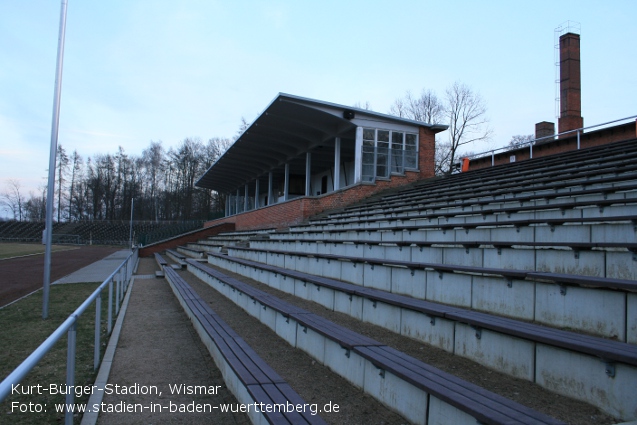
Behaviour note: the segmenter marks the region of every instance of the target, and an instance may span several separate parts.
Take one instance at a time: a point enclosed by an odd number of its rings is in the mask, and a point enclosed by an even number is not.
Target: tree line
[[[129,221],[133,209],[133,219],[153,221],[172,220],[206,220],[214,217],[215,213],[223,210],[223,200],[214,191],[195,187],[196,181],[223,153],[233,143],[231,139],[213,138],[204,143],[198,138],[186,138],[176,147],[166,150],[160,142],[151,141],[149,146],[139,156],[127,154],[121,146],[115,154],[98,154],[85,158],[76,150],[69,154],[62,145],[58,145],[57,153],[54,210],[54,218],[59,222],[67,222],[87,220],[115,220]],[[19,180],[9,180],[5,191],[0,196],[0,204],[18,221],[44,221],[46,212],[46,185],[37,193],[31,191],[27,197],[21,193]]]
[[[152,142],[139,156],[127,155],[121,146],[115,154],[98,154],[85,159],[76,151],[69,154],[60,144],[57,153],[56,171],[55,214],[57,221],[102,220],[129,220],[132,208],[135,220],[208,220],[224,209],[223,198],[213,191],[194,187],[196,180],[210,167],[250,124],[242,117],[240,128],[233,139],[213,138],[204,143],[198,138],[186,138],[175,148],[164,149],[161,142]],[[408,91],[404,96],[396,99],[389,109],[389,114],[422,122],[448,125],[449,129],[436,140],[435,167],[436,174],[450,173],[463,147],[477,141],[489,141],[492,135],[487,116],[487,106],[481,95],[465,84],[457,82],[447,88],[441,98],[432,90],[424,88],[418,97]],[[46,210],[46,185],[39,194],[31,192],[28,197],[21,193],[19,180],[8,180],[7,190],[0,195],[0,206],[11,213],[14,220],[44,221]],[[513,148],[534,139],[532,135],[513,136],[509,146]],[[371,110],[370,104],[354,106]]]

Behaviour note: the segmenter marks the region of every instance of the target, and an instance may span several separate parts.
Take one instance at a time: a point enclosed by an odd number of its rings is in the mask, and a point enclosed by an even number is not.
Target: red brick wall
[[[142,247],[139,252],[139,257],[149,257],[158,252],[162,252],[167,249],[173,249],[191,242],[195,242],[206,237],[216,235],[223,232],[230,232],[235,230],[234,224],[230,223],[216,223],[212,226],[210,226],[206,223],[203,229],[187,233],[168,240],[162,241]]]
[[[637,137],[637,127],[635,122],[599,130],[580,134],[580,149],[627,140]],[[541,157],[574,150],[577,150],[577,135],[543,143],[533,146],[533,158]],[[494,165],[506,164],[510,162],[510,155],[516,155],[515,162],[529,159],[530,155],[530,151],[528,147],[517,149],[496,154],[494,158]],[[491,166],[491,156],[471,160],[469,171]]]
[[[378,180],[374,183],[362,183],[316,197],[304,197],[250,211],[229,217],[220,219],[206,223],[207,226],[222,223],[234,223],[236,230],[251,230],[273,228],[284,228],[301,223],[314,215],[324,211],[343,207],[350,205],[382,191],[411,183],[415,181],[434,176],[435,133],[428,128],[421,127],[419,131],[419,171],[406,171],[404,176],[398,175],[392,175],[390,180]]]
[[[430,128],[420,127],[419,132],[419,164],[420,178],[429,178],[435,176],[435,134]]]

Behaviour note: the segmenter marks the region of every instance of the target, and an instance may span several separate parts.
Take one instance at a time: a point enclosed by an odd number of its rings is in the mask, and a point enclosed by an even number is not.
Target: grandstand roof
[[[196,184],[200,187],[212,189],[222,193],[228,193],[243,184],[287,163],[292,167],[304,167],[304,159],[300,161],[301,155],[316,148],[333,145],[335,137],[355,139],[356,126],[367,126],[391,128],[418,127],[427,127],[436,132],[445,130],[447,126],[430,124],[352,107],[280,93],[265,110],[239,137],[236,141],[207,171]],[[294,159],[300,160],[295,164]]]

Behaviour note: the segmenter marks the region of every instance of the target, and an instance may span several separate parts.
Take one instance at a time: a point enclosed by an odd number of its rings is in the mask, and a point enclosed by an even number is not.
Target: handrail
[[[40,361],[62,337],[64,333],[68,333],[67,370],[67,386],[73,386],[75,373],[75,331],[77,321],[93,301],[96,301],[95,340],[94,355],[94,370],[98,367],[100,362],[101,292],[108,286],[109,297],[107,334],[110,334],[112,329],[113,281],[116,280],[116,315],[119,311],[119,306],[128,287],[132,276],[134,265],[138,257],[138,250],[134,249],[127,257],[103,282],[55,331],[0,383],[0,403],[4,401],[12,391],[12,387],[20,383],[24,378]],[[65,424],[73,424],[73,413],[65,409]],[[66,405],[73,405],[74,391],[69,391],[66,395]]]
[[[637,119],[637,115],[633,115],[628,117],[607,122],[590,126],[567,131],[557,134],[534,139],[520,144],[514,147],[507,146],[486,151],[463,157],[471,160],[486,157],[490,155],[493,157],[494,153],[500,151],[508,151],[520,149],[528,146],[531,150],[531,158],[532,156],[532,148],[538,141],[549,140],[554,140],[556,137],[572,133],[577,133],[578,139],[578,149],[580,148],[579,143],[579,135],[585,130],[596,128],[619,122],[633,119]]]

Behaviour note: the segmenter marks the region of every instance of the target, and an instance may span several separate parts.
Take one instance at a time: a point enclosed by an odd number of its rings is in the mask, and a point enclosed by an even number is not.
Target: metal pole
[[[108,335],[110,335],[112,330],[112,318],[113,314],[112,310],[113,292],[113,278],[111,278],[109,282],[108,288],[109,292],[108,303],[108,310],[107,331]]]
[[[96,299],[95,327],[94,346],[94,370],[98,369],[100,361],[100,355],[101,323],[101,290]]]
[[[116,281],[116,286],[115,307],[115,313],[116,317],[119,313],[120,299],[120,290],[121,284],[120,286],[121,280],[121,273],[120,271],[117,275]]]
[[[133,231],[133,220],[134,202],[134,198],[132,198],[131,201],[131,210],[130,227],[129,238],[131,250],[133,247],[133,237],[132,239]]]
[[[52,223],[53,219],[53,206],[55,175],[57,146],[58,138],[59,115],[61,92],[64,45],[67,4],[67,0],[61,0],[61,7],[57,57],[52,123],[47,193],[46,218],[45,233],[45,253],[44,266],[43,289],[43,300],[42,319],[48,319],[51,255]]]
[[[67,367],[66,380],[67,390],[74,388],[74,383],[76,348],[76,330],[77,322],[74,322],[68,331],[67,354]],[[65,425],[73,425],[73,416],[74,412],[67,407],[70,406],[74,403],[74,390],[67,391],[65,403],[66,403],[65,416]]]

